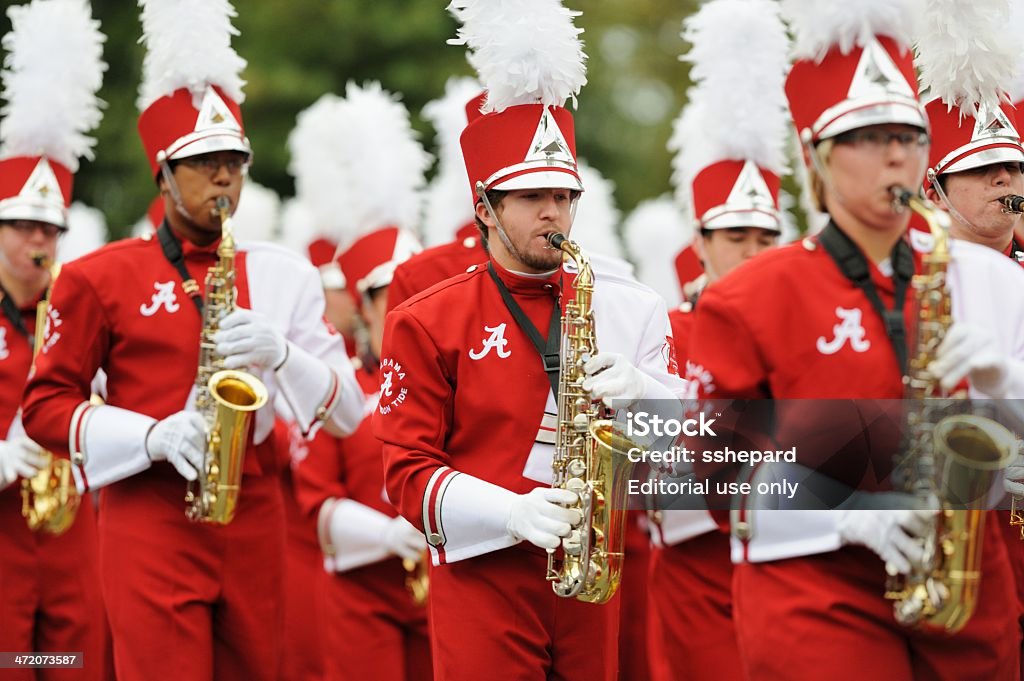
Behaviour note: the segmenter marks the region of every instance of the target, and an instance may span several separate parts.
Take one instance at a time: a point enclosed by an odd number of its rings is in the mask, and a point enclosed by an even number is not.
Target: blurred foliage
[[[251,177],[287,197],[293,193],[286,140],[298,113],[326,92],[343,92],[345,81],[379,80],[386,89],[400,93],[429,149],[434,146],[433,131],[419,114],[424,104],[443,94],[445,81],[452,75],[472,75],[461,48],[445,44],[457,27],[440,0],[234,0],[238,10],[236,48],[248,62],[244,122],[256,153]],[[576,121],[578,154],[616,183],[619,208],[630,211],[639,201],[669,191],[670,166],[666,143],[687,87],[687,66],[677,60],[685,46],[679,36],[682,18],[694,10],[698,0],[567,0],[566,5],[584,12],[576,21],[584,30],[589,82],[580,95]],[[93,10],[108,37],[104,56],[109,65],[101,95],[108,105],[98,135],[97,160],[84,164],[76,179],[75,197],[105,212],[113,236],[124,236],[145,211],[156,191],[136,132],[137,112],[135,105],[143,55],[137,3],[126,0],[92,0]],[[4,14],[0,28],[5,34],[11,26]]]

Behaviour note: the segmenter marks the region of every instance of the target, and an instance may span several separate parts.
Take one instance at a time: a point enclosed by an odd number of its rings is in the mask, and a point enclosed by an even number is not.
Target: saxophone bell
[[[1019,214],[1024,213],[1024,197],[1018,195],[1010,194],[997,199],[1003,205],[1002,212],[1006,214]]]

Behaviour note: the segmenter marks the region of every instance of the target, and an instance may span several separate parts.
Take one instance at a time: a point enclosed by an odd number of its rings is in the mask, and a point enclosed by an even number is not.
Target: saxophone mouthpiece
[[[899,185],[892,185],[887,189],[892,197],[892,203],[894,211],[898,213],[908,206],[915,195],[908,189]]]
[[[563,234],[556,232],[547,235],[546,237],[551,247],[556,250],[561,250],[562,243],[566,241],[566,237]]]
[[[38,268],[47,268],[50,264],[50,258],[44,251],[32,251],[29,256],[33,263]]]
[[[1003,212],[1009,214],[1019,214],[1024,213],[1024,197],[1017,195],[1010,194],[1000,198],[999,201],[1003,206]]]
[[[216,204],[217,210],[222,212],[230,210],[231,206],[231,201],[228,197],[224,196],[219,196],[216,200]]]

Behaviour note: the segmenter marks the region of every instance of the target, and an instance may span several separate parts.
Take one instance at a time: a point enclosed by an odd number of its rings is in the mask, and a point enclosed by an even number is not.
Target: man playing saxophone
[[[477,222],[490,260],[411,298],[387,315],[381,359],[381,398],[374,419],[375,434],[383,441],[387,494],[402,515],[425,533],[433,563],[429,598],[435,679],[510,678],[613,679],[616,672],[617,598],[602,606],[556,596],[545,577],[548,555],[581,519],[576,511],[564,507],[578,501],[574,491],[552,488],[552,454],[556,424],[553,385],[557,385],[559,301],[573,300],[573,271],[562,269],[562,253],[549,248],[548,235],[570,233],[574,205],[583,190],[576,165],[572,115],[562,105],[583,83],[582,55],[571,17],[557,0],[551,0],[530,22],[540,22],[562,39],[545,46],[573,64],[571,83],[554,81],[555,55],[539,51],[518,51],[530,63],[509,68],[507,56],[468,42],[489,93],[485,113],[468,124],[461,139]],[[592,303],[600,353],[585,362],[582,386],[592,397],[623,405],[644,398],[672,398],[684,388],[671,365],[671,333],[664,304],[650,288],[597,271]],[[495,16],[493,7],[459,10],[462,3],[452,3],[466,36],[480,35],[484,21],[511,43],[529,44],[528,25],[515,16]],[[532,84],[502,82],[515,72],[541,74]],[[521,85],[527,85],[521,98],[508,96]]]
[[[910,215],[893,204],[893,187],[917,188],[924,175],[929,140],[927,117],[919,101],[906,28],[914,17],[915,3],[864,4],[842,17],[826,3],[783,3],[796,37],[797,60],[787,76],[786,91],[818,207],[827,212],[831,221],[819,236],[761,255],[757,268],[741,268],[706,290],[699,305],[689,354],[705,395],[720,398],[773,399],[776,409],[772,435],[781,442],[814,444],[799,450],[811,466],[828,454],[839,472],[852,471],[865,488],[851,495],[848,509],[759,510],[743,503],[732,511],[733,601],[739,647],[748,678],[804,681],[882,678],[898,681],[981,678],[1008,681],[1018,674],[1015,614],[997,587],[1012,580],[999,530],[990,522],[975,546],[982,551],[979,593],[972,618],[956,634],[900,625],[882,594],[887,573],[927,572],[924,540],[935,533],[936,510],[927,499],[892,492],[874,467],[839,468],[853,456],[876,451],[890,468],[901,424],[877,400],[901,400],[909,361],[919,356],[911,342],[918,325],[911,279],[923,267],[905,237]],[[1012,337],[1024,319],[1020,268],[989,250],[957,242],[948,268],[950,291],[942,287],[942,301],[953,301],[949,337],[963,321],[986,326]],[[949,347],[927,348],[937,360],[927,366],[936,389],[958,382],[945,358]]]
[[[102,44],[105,38],[85,3],[62,0],[53,3],[33,2],[7,9],[12,29],[2,40],[7,57],[2,75],[5,120],[0,128],[0,586],[0,650],[49,652],[82,651],[84,668],[75,670],[83,681],[105,681],[106,632],[101,594],[95,509],[88,494],[80,501],[73,483],[62,494],[50,487],[51,494],[29,494],[29,481],[50,481],[53,469],[48,454],[23,432],[18,409],[45,317],[46,300],[58,239],[68,231],[68,208],[71,203],[73,179],[82,156],[91,159],[94,140],[89,134],[102,118],[96,96],[103,74]],[[23,680],[40,678],[33,669],[3,671],[4,678]],[[64,46],[43,56],[39,45]],[[33,520],[32,530],[23,515],[24,509]],[[60,523],[47,523],[59,515]]]
[[[203,317],[201,283],[215,263],[222,230],[218,201],[236,206],[252,153],[240,117],[242,61],[230,46],[229,33],[219,42],[192,30],[197,25],[230,27],[230,3],[209,3],[182,17],[174,1],[143,2],[142,19],[148,52],[140,99],[139,133],[167,215],[156,236],[117,242],[64,267],[53,294],[49,329],[24,401],[25,427],[30,436],[58,455],[71,457],[79,490],[101,489],[104,519],[100,532],[104,595],[109,605],[117,677],[125,681],[162,678],[270,680],[276,677],[280,651],[283,590],[284,514],[271,442],[274,414],[269,406],[256,412],[246,446],[240,497],[233,522],[226,525],[190,522],[185,515],[185,482],[205,472],[206,434],[204,418],[190,407]],[[236,309],[219,321],[214,350],[226,369],[245,369],[263,380],[272,405],[279,395],[305,435],[322,427],[342,435],[358,424],[363,400],[339,335],[323,322],[324,302],[316,272],[305,260],[272,245],[239,243],[235,255]],[[89,405],[89,381],[99,368],[106,372],[106,405]]]

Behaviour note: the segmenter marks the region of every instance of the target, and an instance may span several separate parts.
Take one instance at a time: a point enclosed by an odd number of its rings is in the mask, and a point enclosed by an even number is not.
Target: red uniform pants
[[[391,559],[334,575],[322,574],[326,598],[324,610],[327,657],[327,678],[331,681],[430,681],[432,677],[431,660],[426,607],[414,604],[405,586],[406,573],[399,559]]]
[[[100,544],[103,585],[113,635],[116,672],[119,681],[151,681],[155,679],[187,679],[191,681],[271,681],[276,679],[283,636],[283,555],[285,543],[283,508],[279,484],[274,476],[244,477],[236,517],[227,527],[188,522],[184,514],[185,481],[165,465],[104,489],[101,504]]]
[[[647,515],[645,511],[631,511],[626,521],[625,552],[620,589],[619,671],[618,676],[619,681],[647,681],[656,678],[650,667],[658,662],[648,658],[649,617],[648,610],[648,579],[651,550],[648,533],[637,524],[638,517]]]
[[[1015,580],[1018,608],[1017,613],[1019,625],[1018,632],[1018,641],[1021,646],[1022,657],[1024,654],[1024,539],[1021,534],[1022,528],[1018,526],[1011,526],[1009,509],[990,514],[988,522],[997,522],[1005,542],[1012,572]],[[1024,681],[1024,658],[1022,658],[1021,680]]]
[[[893,619],[891,602],[884,600],[885,573],[882,561],[866,548],[848,547],[830,553],[770,562],[734,566],[734,612],[740,648],[749,678],[759,681],[862,681],[869,678],[890,681],[1015,681],[1019,674],[1016,591],[995,515],[990,514],[986,527],[981,587],[976,611],[964,629],[954,635],[902,627]]]
[[[557,597],[546,579],[546,555],[529,547],[518,546],[470,559],[437,567],[431,571],[430,617],[434,675],[438,681],[479,681],[483,679],[498,681],[614,681],[617,672],[618,596],[603,606]]]
[[[20,482],[0,492],[0,638],[0,652],[79,652],[83,654],[83,669],[9,669],[0,671],[0,678],[13,681],[105,681],[108,677],[106,654],[106,632],[98,566],[98,544],[94,508],[89,497],[83,498],[74,523],[67,532],[59,536],[29,530],[21,513]]]
[[[649,607],[655,612],[660,625],[661,637],[651,637],[649,655],[652,660],[664,660],[668,680],[691,681],[744,681],[732,615],[732,569],[728,534],[712,531],[670,547],[652,551],[650,571]]]

